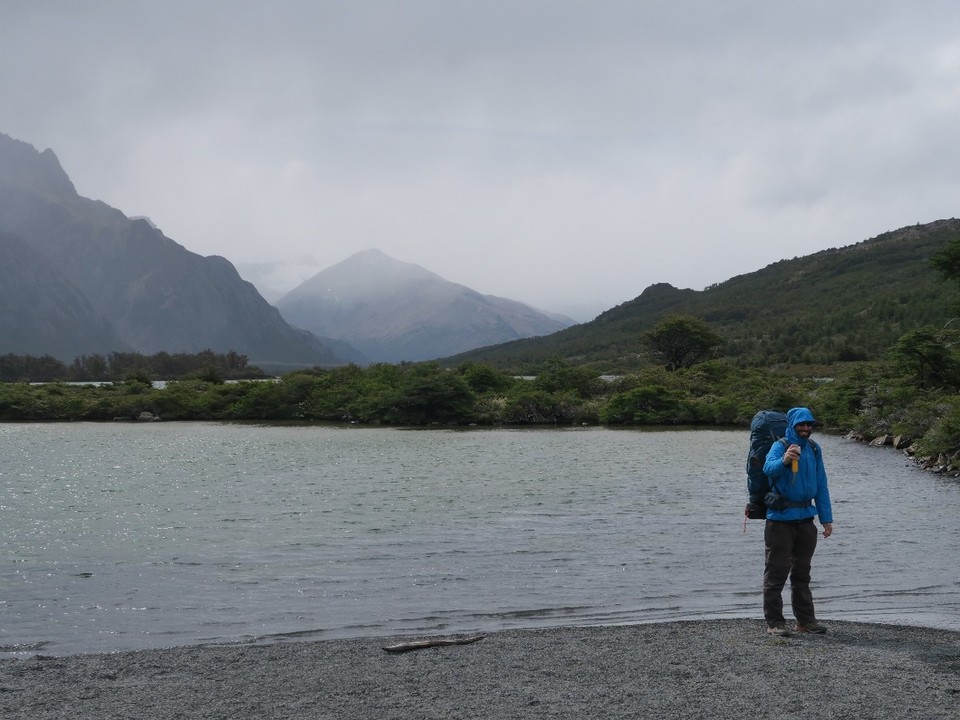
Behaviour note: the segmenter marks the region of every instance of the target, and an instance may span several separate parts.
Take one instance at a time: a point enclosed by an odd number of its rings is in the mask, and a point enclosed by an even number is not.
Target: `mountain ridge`
[[[21,240],[23,245],[7,240],[7,252],[22,262],[25,257],[23,244],[43,257],[46,265],[70,284],[63,297],[78,291],[89,303],[94,313],[76,317],[76,322],[96,316],[106,321],[116,334],[79,330],[100,339],[93,347],[77,345],[77,351],[106,353],[129,349],[147,354],[165,352],[233,351],[247,356],[251,364],[281,367],[342,364],[342,360],[316,338],[289,326],[226,259],[215,256],[205,258],[187,250],[143,219],[131,219],[107,204],[79,196],[52,150],[37,151],[33,146],[0,133],[0,230]],[[35,347],[68,362],[81,352],[71,352],[60,343],[16,344],[12,338],[24,338],[39,318],[7,314],[4,320],[12,331],[0,340],[0,353],[22,353],[24,347]],[[69,314],[69,307],[60,307],[55,311],[61,316]]]
[[[636,297],[580,324],[505,298],[483,295],[411,263],[403,263],[371,249],[347,259],[373,269],[366,278],[337,273],[339,264],[318,272],[271,306],[225,257],[194,254],[164,234],[146,218],[130,218],[101,201],[80,197],[52,149],[38,152],[33,146],[0,133],[0,295],[5,313],[0,318],[0,353],[48,353],[67,361],[80,354],[115,351],[163,352],[234,351],[277,371],[313,365],[439,359],[446,365],[471,359],[521,371],[555,358],[617,372],[644,365],[642,334],[671,312],[702,317],[727,340],[726,357],[742,365],[838,362],[878,358],[900,335],[923,324],[943,325],[960,299],[960,289],[941,281],[929,258],[960,234],[960,221],[952,218],[903,227],[854,244],[777,262],[697,291],[656,282]],[[358,346],[349,341],[360,332]]]
[[[879,358],[903,334],[922,325],[940,326],[949,321],[960,302],[960,288],[945,282],[930,265],[930,258],[960,234],[960,220],[952,218],[903,227],[847,246],[820,251],[806,256],[785,259],[700,290],[680,289],[666,283],[650,284],[640,295],[600,314],[595,320],[570,327],[548,337],[519,340],[499,346],[457,354],[440,360],[445,366],[467,361],[483,362],[520,372],[531,370],[554,358],[576,365],[591,365],[605,372],[623,372],[646,364],[642,335],[671,313],[700,317],[727,340],[725,356],[741,365],[815,364]]]
[[[356,253],[311,277],[277,300],[276,305],[288,322],[320,336],[344,340],[375,362],[418,361],[432,359],[465,349],[494,344],[518,338],[552,333],[573,324],[572,320],[545,313],[520,302],[481,293],[448,280],[418,265],[394,259],[376,248]]]

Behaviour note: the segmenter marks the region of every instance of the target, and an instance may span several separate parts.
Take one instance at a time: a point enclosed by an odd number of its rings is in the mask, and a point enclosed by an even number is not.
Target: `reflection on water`
[[[737,431],[531,430],[412,430],[322,427],[284,428],[188,423],[0,425],[0,546],[1,550],[0,651],[57,654],[212,642],[460,632],[552,625],[627,623],[710,617],[759,617],[763,523],[752,520],[743,534],[745,434]],[[960,484],[915,469],[897,453],[821,436],[834,500],[835,536],[821,543],[814,560],[814,588],[820,617],[960,628],[957,518],[960,513]]]

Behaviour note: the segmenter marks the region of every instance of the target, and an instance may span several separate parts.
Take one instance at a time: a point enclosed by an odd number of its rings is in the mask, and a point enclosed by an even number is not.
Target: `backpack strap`
[[[808,438],[807,442],[813,449],[815,454],[819,457],[821,454],[821,450],[818,444],[813,440]],[[785,450],[790,446],[786,438],[780,438],[776,441],[783,445]]]
[[[780,438],[776,441],[784,447],[784,453],[789,446],[789,443],[786,438]],[[775,485],[775,481],[773,478],[769,478],[771,490],[779,494]]]

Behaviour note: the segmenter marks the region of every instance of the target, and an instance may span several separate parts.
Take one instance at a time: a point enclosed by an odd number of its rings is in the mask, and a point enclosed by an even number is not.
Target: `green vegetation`
[[[726,424],[747,422],[757,407],[800,402],[816,383],[799,383],[786,374],[757,369],[743,371],[724,361],[713,361],[671,372],[654,367],[615,379],[602,379],[593,371],[558,361],[549,364],[533,379],[517,378],[488,366],[468,362],[451,371],[436,363],[377,364],[367,368],[355,366],[289,373],[276,380],[225,383],[202,378],[171,382],[159,389],[140,378],[104,385],[0,383],[0,421],[83,420],[134,420],[146,412],[165,420],[250,420],[270,422],[346,422],[399,425],[491,424]]]
[[[771,367],[885,360],[888,349],[905,333],[924,326],[941,327],[953,317],[960,302],[960,288],[945,281],[931,260],[960,236],[960,220],[945,220],[890,232],[858,244],[783,261],[699,291],[660,284],[649,287],[638,297],[605,312],[594,320],[551,335],[475,350],[440,361],[449,366],[472,360],[522,374],[533,374],[544,362],[558,358],[575,365],[589,365],[602,373],[621,374],[641,369],[650,362],[644,336],[671,314],[697,318],[725,340],[721,356],[741,367]],[[802,256],[802,245],[794,251]]]
[[[947,452],[960,446],[960,389],[955,382],[956,350],[934,355],[935,367],[914,362],[908,337],[885,362],[784,369],[742,368],[721,358],[670,371],[657,365],[605,380],[587,367],[552,361],[535,378],[518,378],[490,366],[469,362],[450,370],[437,363],[380,364],[365,368],[354,366],[289,373],[276,380],[226,382],[210,377],[175,381],[158,388],[143,378],[133,377],[118,383],[101,385],[0,383],[0,421],[91,421],[136,420],[145,412],[163,420],[201,420],[279,422],[342,422],[415,426],[476,424],[485,425],[595,424],[624,425],[745,425],[758,408],[810,405],[827,429],[856,431],[870,437],[888,433],[920,438],[925,453]],[[951,388],[930,386],[930,377],[953,377]],[[920,344],[925,349],[931,340],[923,333]]]
[[[133,377],[150,380],[162,380],[191,377],[205,377],[213,379],[261,378],[265,374],[258,368],[249,366],[247,357],[232,351],[224,354],[206,350],[195,354],[182,353],[174,354],[162,352],[150,356],[129,352],[115,352],[105,356],[97,354],[77,357],[70,366],[48,355],[39,357],[12,354],[0,355],[0,382],[31,381],[36,382],[66,381],[70,382],[119,381]]]
[[[856,432],[867,438],[895,434],[913,439],[918,452],[952,464],[960,446],[960,327],[953,329],[952,308],[916,308],[917,294],[901,307],[895,323],[883,333],[868,319],[877,313],[857,311],[873,341],[860,343],[860,332],[833,334],[831,362],[813,362],[823,357],[823,343],[810,338],[811,350],[804,343],[813,328],[826,332],[806,315],[828,314],[831,301],[797,292],[797,309],[779,311],[763,323],[766,332],[749,343],[775,342],[778,349],[766,366],[749,363],[729,347],[749,342],[745,330],[719,332],[717,323],[682,311],[693,293],[656,285],[635,302],[668,309],[656,322],[636,322],[630,352],[625,355],[624,323],[616,324],[607,336],[600,332],[613,321],[602,316],[590,327],[598,347],[613,348],[630,362],[611,376],[585,354],[577,358],[553,356],[531,364],[529,352],[508,368],[471,358],[455,362],[401,363],[305,370],[262,381],[224,382],[227,372],[246,370],[243,356],[202,354],[179,368],[190,371],[161,389],[154,386],[144,357],[134,363],[121,354],[107,359],[100,375],[122,373],[122,381],[96,386],[55,382],[38,386],[20,382],[0,384],[0,421],[136,420],[142,416],[162,419],[277,422],[340,422],[418,426],[582,424],[633,425],[746,425],[757,409],[810,405],[826,430]],[[936,252],[924,250],[925,264],[940,274],[937,303],[947,302],[960,284],[960,223],[944,221],[954,231],[949,237],[940,233]],[[94,376],[97,363],[74,363]],[[48,368],[50,359],[38,358],[33,367]],[[743,302],[766,307],[753,294]],[[871,308],[882,303],[876,294],[867,303]],[[902,231],[896,242],[916,239]],[[912,267],[919,263],[912,256],[903,262]],[[934,233],[928,225],[924,243]]]
[[[667,318],[645,334],[641,338],[655,362],[662,364],[671,371],[683,368],[688,368],[716,354],[724,343],[724,339],[712,331],[705,321],[695,317],[676,315]]]

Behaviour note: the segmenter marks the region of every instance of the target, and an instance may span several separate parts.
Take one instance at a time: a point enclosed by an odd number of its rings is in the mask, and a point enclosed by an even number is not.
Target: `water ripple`
[[[750,523],[742,533],[744,436],[735,431],[640,431],[603,429],[431,431],[163,423],[146,425],[6,425],[0,457],[0,506],[10,509],[1,525],[0,655],[62,654],[198,643],[278,642],[298,639],[466,631],[561,625],[617,624],[711,617],[759,617],[763,523]],[[823,444],[836,510],[835,536],[819,545],[813,564],[819,616],[960,628],[958,585],[960,484],[916,470],[895,453],[824,436]],[[910,535],[891,535],[895,527],[911,528]]]

